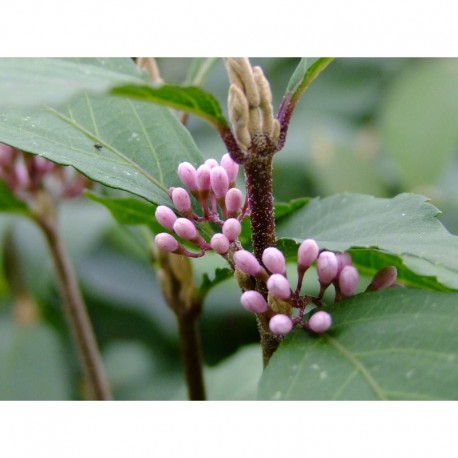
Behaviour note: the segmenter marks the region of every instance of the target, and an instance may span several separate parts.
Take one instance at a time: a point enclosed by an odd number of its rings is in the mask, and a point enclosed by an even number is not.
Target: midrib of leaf
[[[384,391],[378,384],[367,369],[362,362],[357,359],[354,354],[339,342],[327,334],[326,333],[323,337],[351,363],[361,374],[373,390],[376,396],[381,400],[388,400],[387,396],[386,396]]]
[[[70,125],[79,130],[91,139],[96,142],[100,144],[124,161],[144,176],[156,186],[163,190],[163,191],[167,192],[167,188],[158,180],[155,178],[129,158],[127,157],[121,152],[104,141],[100,138],[89,131],[78,123],[77,123],[75,119],[66,116],[51,107],[46,107],[47,110],[52,113],[59,118]],[[153,153],[156,160],[158,160],[157,155],[153,148]],[[147,135],[148,140],[149,142],[149,138]],[[161,176],[162,178],[162,171]]]
[[[449,361],[450,357],[454,357],[454,354],[450,353],[444,353],[427,350],[417,350],[419,349],[404,347],[406,348],[393,347],[395,348],[386,348],[374,350],[369,350],[361,352],[355,352],[354,354],[360,356],[370,356],[397,353],[405,354],[413,356],[425,355],[433,358],[437,358]]]

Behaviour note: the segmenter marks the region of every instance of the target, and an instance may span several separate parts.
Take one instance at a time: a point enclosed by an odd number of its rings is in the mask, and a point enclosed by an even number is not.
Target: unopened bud
[[[285,258],[282,252],[278,249],[274,247],[269,247],[264,250],[262,257],[262,261],[264,265],[271,273],[284,275],[286,272],[286,263]]]
[[[234,217],[238,215],[242,207],[243,203],[243,196],[241,191],[237,188],[230,188],[226,194],[225,199],[225,204],[228,216]]]
[[[310,266],[317,258],[319,253],[319,249],[318,245],[316,241],[312,239],[306,239],[300,244],[298,251],[298,266],[300,270],[304,270],[310,267]]]
[[[268,304],[264,298],[259,292],[255,291],[247,291],[242,294],[241,299],[241,303],[244,308],[248,311],[255,313],[262,313],[266,312],[268,308]]]
[[[217,234],[213,235],[210,241],[211,246],[216,252],[220,254],[224,254],[228,252],[230,246],[230,242],[226,236],[222,234]]]
[[[316,333],[323,333],[329,330],[332,324],[332,318],[330,314],[324,311],[318,311],[311,316],[309,320],[308,325],[310,330]]]
[[[212,158],[211,159],[207,159],[204,163],[204,165],[205,165],[211,169],[219,165],[217,160]]]
[[[351,266],[352,264],[352,260],[351,256],[348,252],[345,252],[341,253],[337,253],[335,254],[337,259],[338,265],[337,275],[339,275],[343,268],[347,266]]]
[[[197,175],[197,183],[199,190],[204,191],[209,191],[211,188],[210,176],[211,168],[207,165],[203,165],[199,166],[196,173]]]
[[[376,273],[372,281],[368,287],[367,287],[366,291],[375,291],[384,289],[390,287],[394,285],[397,277],[397,270],[395,266],[387,266],[382,269]]]
[[[320,283],[324,285],[327,285],[331,283],[335,277],[337,273],[338,265],[337,259],[334,253],[329,251],[324,251],[318,256],[316,264],[317,272]]]
[[[228,153],[227,153],[225,154],[224,154],[221,160],[221,166],[226,170],[230,184],[234,184],[236,181],[239,169],[239,164],[238,164],[232,159]]]
[[[180,213],[188,214],[192,213],[191,206],[191,200],[189,195],[187,191],[183,188],[178,187],[173,189],[172,196],[172,200],[175,206]]]
[[[197,230],[194,224],[189,219],[185,218],[178,218],[173,225],[173,229],[176,234],[182,238],[189,241],[193,241],[197,239],[198,235]]]
[[[349,297],[353,295],[355,291],[358,284],[359,279],[359,275],[357,270],[354,266],[346,265],[339,274],[338,281],[339,286],[341,293],[345,296]]]
[[[156,208],[155,215],[156,219],[160,225],[161,225],[165,228],[172,230],[177,217],[175,214],[169,207],[165,206],[159,206]]]
[[[240,250],[235,252],[233,258],[235,265],[243,272],[247,274],[255,277],[259,276],[262,272],[262,267],[259,263],[255,256],[249,252],[245,250]]]
[[[283,336],[287,335],[291,331],[293,327],[293,323],[291,319],[287,315],[281,314],[277,314],[270,319],[269,324],[269,328],[272,333],[276,335]]]
[[[211,183],[211,187],[217,199],[224,198],[229,188],[229,181],[228,176],[226,170],[220,166],[216,166],[211,169],[210,178]]]
[[[158,248],[164,251],[173,253],[179,250],[180,249],[180,245],[178,241],[171,235],[166,233],[160,233],[156,235],[155,239],[155,243]]]
[[[196,190],[198,186],[197,183],[197,174],[196,170],[193,165],[188,162],[184,162],[179,164],[178,169],[178,175],[180,179],[188,188],[192,192]]]
[[[224,223],[222,229],[223,234],[232,242],[233,241],[240,235],[241,231],[241,225],[239,221],[237,219],[233,218],[228,218]]]
[[[267,281],[267,287],[270,293],[274,296],[280,299],[288,299],[291,295],[291,291],[289,283],[286,277],[280,274],[272,274]]]

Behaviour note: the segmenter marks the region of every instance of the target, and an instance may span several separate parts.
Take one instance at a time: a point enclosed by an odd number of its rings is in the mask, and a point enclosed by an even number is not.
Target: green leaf
[[[155,233],[163,231],[163,228],[157,222],[154,216],[156,206],[147,202],[132,198],[111,198],[97,195],[90,192],[86,192],[86,196],[90,199],[103,205],[107,208],[118,223],[130,225],[146,225]]]
[[[26,214],[30,213],[28,208],[26,204],[22,201],[16,198],[15,196],[9,189],[3,181],[0,181],[0,211],[7,212],[11,212],[15,213]]]
[[[61,352],[59,339],[45,324],[35,324],[27,326],[22,326],[3,316],[0,322],[0,399],[7,400],[65,400],[70,398],[70,386],[65,361]]]
[[[167,106],[197,115],[214,125],[217,130],[228,129],[228,124],[224,116],[218,101],[213,95],[198,87],[192,86],[182,86],[167,84],[155,87],[149,86],[129,85],[125,85],[114,88],[111,93],[115,95],[133,98]]]
[[[458,61],[453,59],[439,60],[435,59],[417,63],[401,75],[389,89],[385,104],[381,113],[381,128],[383,149],[390,157],[395,164],[403,185],[409,188],[435,184],[441,176],[450,166],[458,147],[458,131],[457,127],[458,111]]]
[[[309,67],[306,58],[302,58],[295,70],[288,84],[285,96],[294,100],[297,101],[302,94],[325,68],[332,62],[333,58],[322,58],[315,60]]]
[[[329,333],[319,336],[311,335],[298,328],[285,338],[267,366],[260,383],[259,399],[306,400],[374,400],[389,399],[396,400],[458,399],[458,388],[456,382],[458,378],[458,294],[452,293],[428,292],[414,289],[394,288],[383,292],[362,294],[328,308],[333,317],[333,325]]]
[[[303,207],[309,203],[310,198],[296,198],[286,203],[280,202],[274,204],[275,212],[275,220],[277,224],[284,218],[293,214]]]
[[[157,204],[169,204],[170,200],[167,194],[168,187],[180,185],[176,170],[179,162],[188,161],[197,165],[204,161],[189,133],[167,109],[152,104],[109,96],[91,97],[85,94],[63,109],[44,108],[26,114],[0,109],[0,141],[28,152],[41,155],[60,164],[73,166],[92,179],[108,186],[125,190]]]
[[[203,298],[205,297],[211,289],[220,283],[232,277],[233,273],[231,269],[227,268],[216,268],[215,270],[214,277],[211,279],[208,273],[203,274],[203,279],[201,284],[199,287],[199,292]]]
[[[0,63],[0,101],[2,109],[14,107],[19,108],[38,107],[42,105],[57,105],[65,102],[74,96],[84,91],[105,92],[114,86],[123,83],[144,84],[146,79],[138,70],[131,59],[98,59],[94,58],[80,59],[38,58],[1,58]]]
[[[286,252],[288,256],[294,255],[297,249],[297,244],[307,238],[314,238],[321,248],[337,251],[345,251],[351,248],[374,248],[401,257],[406,267],[420,275],[435,277],[443,284],[450,288],[458,289],[458,238],[447,231],[437,218],[439,210],[427,202],[424,196],[409,194],[401,194],[392,199],[384,199],[358,194],[344,194],[321,199],[314,199],[305,207],[279,224],[277,233],[281,241],[280,245]]]

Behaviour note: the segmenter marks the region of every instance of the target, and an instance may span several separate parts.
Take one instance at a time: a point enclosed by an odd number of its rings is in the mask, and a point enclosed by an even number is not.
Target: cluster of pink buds
[[[329,251],[320,251],[317,242],[312,239],[307,239],[300,244],[297,255],[297,280],[295,290],[291,288],[286,272],[286,261],[282,252],[274,247],[266,248],[263,253],[261,264],[249,251],[241,250],[234,253],[233,259],[236,266],[244,273],[251,276],[264,283],[268,292],[267,299],[259,292],[252,290],[247,290],[242,294],[241,303],[246,310],[269,317],[269,325],[271,333],[281,336],[287,335],[297,324],[314,333],[324,333],[331,327],[332,319],[329,313],[319,309],[323,304],[322,300],[326,290],[332,285],[335,293],[335,302],[351,296],[356,292],[359,280],[359,275],[357,270],[352,264],[350,253],[336,253]],[[397,274],[395,267],[390,266],[383,269],[376,274],[367,290],[379,290],[392,286],[395,282]],[[301,295],[302,284],[305,272],[315,263],[319,286],[319,292],[317,296],[313,296],[305,294]],[[316,305],[318,310],[309,318],[308,322],[304,322],[304,311],[308,304]],[[278,312],[279,308],[286,310],[296,309],[297,313],[293,318],[288,314]]]
[[[180,163],[178,167],[178,176],[186,188],[180,187],[173,187],[169,189],[169,195],[180,217],[169,207],[162,205],[157,207],[155,214],[157,221],[166,229],[175,234],[161,233],[156,236],[155,243],[162,250],[191,257],[199,257],[209,250],[213,250],[227,258],[230,250],[239,248],[238,237],[241,231],[241,221],[248,213],[248,207],[241,190],[235,187],[239,165],[230,158],[229,154],[225,154],[219,164],[215,159],[210,159],[196,169],[193,165],[187,162]],[[213,223],[221,227],[221,233],[216,234],[209,240],[205,240],[204,236],[200,233],[196,224],[206,221]],[[189,251],[176,239],[174,235],[195,245],[200,251],[196,253]],[[196,214],[193,209],[192,195],[201,209],[201,214]]]
[[[64,197],[73,197],[81,194],[87,181],[84,177],[71,167],[65,167],[59,166],[48,160],[42,157],[24,153],[19,150],[0,143],[0,178],[15,195],[16,197],[25,202],[31,203],[36,193],[41,190],[46,190],[56,199]]]

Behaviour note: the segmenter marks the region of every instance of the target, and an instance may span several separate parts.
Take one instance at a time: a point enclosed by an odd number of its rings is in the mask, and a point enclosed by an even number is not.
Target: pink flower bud
[[[173,230],[177,235],[186,240],[193,241],[197,239],[198,235],[197,230],[194,224],[189,219],[183,218],[178,218],[175,222],[173,226]]]
[[[178,175],[180,179],[188,188],[191,192],[196,190],[198,186],[197,183],[197,174],[196,170],[193,165],[188,162],[184,162],[179,164],[178,169]]]
[[[191,212],[191,202],[190,197],[187,191],[184,188],[178,187],[173,189],[172,194],[172,200],[175,206],[179,212],[183,213],[187,213]]]
[[[15,164],[14,168],[16,183],[16,188],[26,188],[30,183],[30,179],[28,171],[26,166],[24,162],[19,160],[17,160]]]
[[[224,198],[229,188],[229,181],[228,176],[226,171],[222,166],[216,166],[211,169],[210,177],[211,183],[211,187],[217,199]]]
[[[241,225],[240,223],[237,219],[233,218],[228,218],[224,223],[222,229],[223,234],[227,237],[228,240],[232,242],[233,241],[238,237],[241,232]]]
[[[245,250],[240,250],[235,252],[233,258],[234,262],[239,269],[243,272],[249,275],[256,277],[262,273],[262,267],[257,260],[256,257],[249,252]]]
[[[397,270],[395,266],[387,266],[377,272],[372,281],[370,285],[367,287],[367,291],[374,291],[383,289],[391,287],[395,283],[397,276]]]
[[[269,322],[269,326],[270,330],[273,334],[283,336],[287,335],[291,331],[293,327],[293,323],[291,319],[287,315],[281,314],[277,314],[271,318]]]
[[[159,224],[161,225],[165,228],[172,230],[177,217],[175,214],[169,207],[165,206],[158,206],[156,209],[155,213],[155,217]]]
[[[310,330],[316,333],[323,333],[330,329],[332,323],[332,319],[330,314],[324,311],[318,311],[311,316],[308,323]]]
[[[206,165],[201,165],[197,170],[197,183],[199,190],[204,191],[209,191],[211,188],[210,180],[210,176],[211,168]]]
[[[243,204],[243,196],[241,191],[237,188],[230,188],[226,194],[225,199],[225,204],[228,215],[233,216],[237,216],[241,209]]]
[[[204,166],[205,165],[211,169],[219,165],[217,160],[212,158],[213,159],[208,159],[204,162]]]
[[[320,283],[324,285],[327,285],[331,283],[337,274],[338,264],[336,256],[333,252],[328,251],[324,251],[318,256],[316,264],[317,272]]]
[[[280,274],[275,273],[271,275],[267,281],[267,287],[270,293],[277,298],[285,300],[291,296],[291,291],[289,283],[286,277]]]
[[[335,254],[338,262],[338,266],[337,275],[337,277],[345,266],[351,266],[352,264],[352,260],[351,256],[348,252],[345,252],[341,253],[337,253]]]
[[[155,239],[155,243],[158,248],[164,251],[173,253],[180,249],[180,245],[176,239],[171,235],[166,233],[160,233],[156,235]]]
[[[258,291],[250,290],[252,291],[247,291],[242,294],[241,299],[241,303],[244,308],[248,311],[255,313],[263,313],[267,311],[268,305],[266,301],[262,295]]]
[[[298,251],[298,266],[301,270],[309,268],[312,263],[317,259],[319,251],[318,245],[316,241],[312,239],[306,239],[300,244]]]
[[[220,254],[224,254],[228,252],[230,246],[230,242],[226,236],[222,234],[216,234],[212,236],[210,243],[211,247],[218,253]]]
[[[359,275],[357,269],[353,266],[347,265],[343,267],[343,268],[339,275],[338,280],[340,290],[344,296],[348,297],[353,295],[355,291],[358,284],[359,279]]]
[[[286,272],[286,263],[284,255],[281,251],[274,247],[269,247],[264,250],[262,257],[262,261],[264,265],[271,273],[280,274],[284,275]]]
[[[226,171],[228,176],[229,182],[230,183],[235,183],[239,169],[239,165],[234,161],[232,159],[228,153],[224,154],[221,160],[221,165]]]

